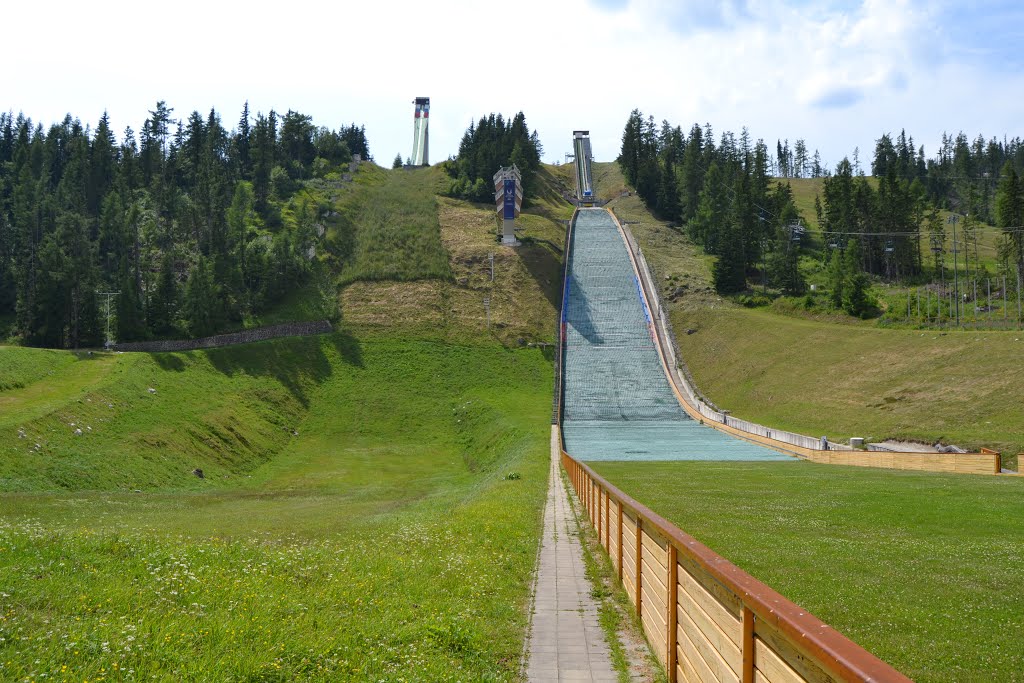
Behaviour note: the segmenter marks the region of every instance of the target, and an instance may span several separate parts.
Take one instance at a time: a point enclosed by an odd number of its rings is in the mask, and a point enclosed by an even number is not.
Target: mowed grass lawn
[[[420,341],[359,340],[332,335],[304,340],[283,340],[239,348],[242,355],[235,364],[218,352],[108,358],[111,385],[92,375],[68,397],[74,409],[92,410],[90,399],[129,385],[138,398],[112,400],[117,419],[89,421],[97,438],[136,440],[152,432],[159,399],[166,405],[165,433],[184,431],[202,403],[231,388],[230,401],[216,405],[222,416],[237,402],[241,417],[270,423],[262,397],[287,403],[286,440],[267,437],[249,466],[216,466],[218,458],[198,448],[163,469],[177,471],[206,456],[212,473],[202,481],[185,470],[180,489],[170,474],[135,488],[130,452],[106,456],[81,446],[91,435],[54,437],[52,458],[76,457],[93,476],[91,490],[41,490],[0,494],[0,680],[330,681],[343,680],[508,680],[517,678],[547,476],[551,366],[539,350],[510,351],[496,344],[461,346]],[[39,417],[40,403],[33,399],[26,423],[33,439],[57,418]],[[125,458],[128,479],[87,463],[105,457]],[[9,474],[18,487],[55,488],[44,478]],[[16,440],[17,421],[5,412],[3,435]],[[224,418],[243,439],[247,430]],[[170,448],[189,446],[169,439]]]
[[[1019,588],[1024,571],[1024,540],[1020,512],[1024,507],[1024,479],[917,473],[796,463],[603,463],[592,464],[602,476],[694,537],[919,682],[1024,681],[1024,592]]]

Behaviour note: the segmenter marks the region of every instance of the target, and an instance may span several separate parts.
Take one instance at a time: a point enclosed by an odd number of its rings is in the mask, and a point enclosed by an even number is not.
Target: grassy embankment
[[[341,313],[348,327],[363,334],[387,333],[461,342],[467,339],[489,339],[513,346],[530,342],[553,342],[561,289],[561,271],[564,228],[559,222],[572,216],[572,207],[559,199],[555,189],[562,180],[555,169],[541,169],[541,194],[526,206],[520,219],[522,246],[512,248],[496,243],[495,211],[492,205],[479,205],[436,196],[446,181],[442,168],[387,172],[387,178],[377,191],[386,205],[383,209],[369,209],[360,197],[341,211],[359,219],[345,221],[328,237],[332,252],[340,255],[342,284],[353,281],[353,273],[374,273],[371,265],[377,253],[377,244],[397,243],[409,245],[400,271],[392,271],[387,281],[370,276],[342,287],[339,298]],[[447,265],[436,266],[435,248],[408,236],[416,231],[439,234],[442,253],[448,252]],[[421,205],[421,224],[390,218],[409,205]],[[483,300],[490,297],[490,330]],[[495,277],[491,280],[490,257],[493,253]]]
[[[630,226],[655,274],[681,350],[699,389],[720,407],[732,411],[736,416],[784,429],[842,440],[854,435],[877,440],[896,438],[932,443],[939,440],[972,448],[986,446],[1002,450],[1007,464],[1015,465],[1015,454],[1024,449],[1024,419],[1015,408],[1023,399],[1024,373],[1019,361],[1024,342],[1016,332],[948,332],[884,329],[843,316],[806,316],[794,309],[745,309],[715,294],[710,283],[710,260],[680,232],[653,218],[636,196],[613,200],[611,205],[622,218],[641,223]],[[613,164],[599,164],[596,175],[603,196],[615,196],[626,186]]]
[[[550,340],[560,255],[543,241],[514,252],[485,242],[494,229],[492,210],[433,197],[428,171],[377,173],[376,185],[420,194],[416,223],[429,239],[394,237],[412,246],[400,263],[411,283],[355,281],[341,289],[343,327],[337,334],[192,353],[98,356],[0,347],[0,369],[16,368],[0,391],[0,487],[0,678],[75,680],[339,680],[504,680],[516,678],[546,482],[551,363],[542,349],[513,349],[519,340]],[[340,256],[339,281],[378,258],[361,239],[408,222],[365,215],[340,227],[353,233],[353,250]],[[475,300],[481,291],[506,304],[492,309],[492,329],[483,324],[483,311],[459,309],[459,300]],[[558,237],[560,226],[540,211],[527,221],[527,237]],[[496,280],[483,279],[478,255],[496,252]],[[433,307],[416,304],[424,285],[443,294]],[[448,253],[448,274],[438,260],[419,261],[418,255]]]
[[[595,469],[625,491],[918,682],[1024,680],[1024,650],[1019,646],[1024,630],[1024,599],[1016,588],[1024,568],[1024,540],[1020,533],[1017,512],[1024,503],[1024,480],[888,471],[809,464],[639,463],[595,463]]]

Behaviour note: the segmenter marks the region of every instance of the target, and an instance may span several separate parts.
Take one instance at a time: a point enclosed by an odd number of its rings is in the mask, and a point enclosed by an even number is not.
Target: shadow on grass
[[[544,295],[556,310],[560,310],[561,305],[563,261],[559,258],[561,250],[547,240],[535,240],[524,241],[523,245],[519,247],[522,263],[541,289]]]
[[[163,370],[168,371],[181,372],[185,370],[186,366],[184,360],[179,353],[158,353],[154,352],[149,354],[155,363]]]
[[[272,377],[282,384],[305,408],[309,406],[309,391],[328,379],[334,373],[334,364],[329,356],[331,347],[345,365],[360,368],[364,365],[360,341],[346,331],[299,338],[285,338],[219,348],[173,353],[149,353],[150,357],[164,370],[181,372],[187,368],[186,360],[190,358],[206,358],[212,366],[225,375],[243,374],[254,377]]]

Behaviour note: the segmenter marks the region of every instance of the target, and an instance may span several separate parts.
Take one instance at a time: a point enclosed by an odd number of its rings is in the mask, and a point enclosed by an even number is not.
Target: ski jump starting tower
[[[576,168],[576,195],[580,206],[594,206],[594,200],[591,168],[592,154],[588,130],[573,130],[574,157]]]
[[[523,195],[521,179],[521,174],[518,168],[514,165],[501,168],[494,174],[496,208],[502,222],[501,244],[506,245],[514,245],[518,243],[515,237],[514,228],[514,220],[519,216]]]
[[[411,157],[411,166],[425,166],[429,164],[428,149],[429,145],[428,130],[430,101],[429,97],[417,97],[414,101],[415,108],[414,115],[414,134],[413,151]]]

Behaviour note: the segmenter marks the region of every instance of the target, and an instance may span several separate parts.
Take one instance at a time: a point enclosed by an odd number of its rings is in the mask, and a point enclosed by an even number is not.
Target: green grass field
[[[361,340],[342,334],[183,354],[130,354],[77,359],[73,354],[0,348],[0,367],[16,358],[25,386],[0,392],[4,407],[0,438],[16,447],[5,455],[0,499],[0,679],[35,680],[509,680],[517,674],[546,482],[551,365],[537,349],[510,351],[493,342],[463,346],[424,341]],[[60,382],[33,396],[32,376],[52,370]],[[69,422],[92,428],[77,437]],[[35,440],[46,440],[41,451],[28,451]],[[190,474],[194,466],[204,468],[205,480]]]
[[[340,265],[340,283],[345,284],[360,280],[389,280],[406,281],[433,278],[447,279],[451,276],[447,255],[441,242],[435,193],[439,192],[443,174],[439,168],[409,171],[399,169],[387,171],[378,167],[363,168],[358,176],[361,191],[351,193],[336,205],[341,216],[328,234],[328,247],[338,258]]]
[[[900,472],[798,463],[605,463],[594,463],[594,468],[618,487],[917,681],[1024,681],[1024,598],[1018,588],[1024,568],[1024,536],[1020,533],[1019,511],[1024,503],[1024,479]]]
[[[873,440],[893,438],[933,443],[939,440],[972,448],[987,446],[1005,452],[1008,465],[1024,447],[1024,415],[1020,410],[1024,373],[1020,360],[1024,345],[1012,332],[966,332],[943,334],[934,331],[890,330],[806,320],[754,309],[729,308],[675,311],[670,316],[675,330],[692,329],[696,333],[677,335],[678,343],[698,386],[720,406],[741,417],[787,430],[845,440],[854,435]]]

